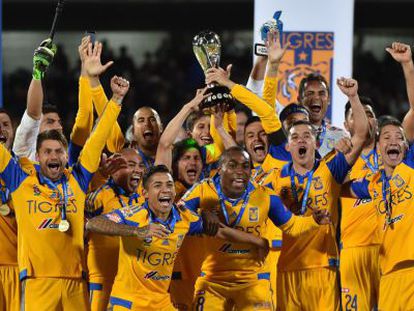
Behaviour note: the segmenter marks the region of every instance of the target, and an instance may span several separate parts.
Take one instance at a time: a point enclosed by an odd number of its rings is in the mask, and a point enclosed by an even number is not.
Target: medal
[[[70,222],[65,219],[63,220],[61,220],[59,224],[58,229],[60,232],[64,232],[68,231],[70,227]]]
[[[10,207],[6,204],[2,204],[0,207],[0,215],[5,216],[9,215],[11,212],[11,211]]]

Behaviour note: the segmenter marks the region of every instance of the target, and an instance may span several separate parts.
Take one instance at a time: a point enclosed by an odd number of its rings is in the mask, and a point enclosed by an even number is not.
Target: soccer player
[[[101,154],[111,129],[120,111],[122,100],[129,88],[129,84],[126,80],[114,76],[111,81],[113,96],[96,128],[86,143],[77,163],[71,169],[66,169],[67,159],[67,142],[62,133],[56,130],[45,131],[38,136],[36,146],[39,165],[34,173],[25,172],[4,146],[0,144],[0,174],[11,194],[11,200],[15,209],[18,228],[18,260],[22,285],[21,310],[88,310],[86,283],[83,278],[86,271],[84,253],[84,204],[88,185],[93,174],[98,168]]]
[[[379,256],[381,272],[378,310],[409,310],[414,308],[414,253],[413,246],[406,242],[412,240],[414,236],[412,221],[414,216],[412,210],[412,199],[414,191],[413,177],[414,159],[414,151],[413,146],[409,147],[403,127],[397,119],[387,118],[379,126],[379,133],[377,143],[377,149],[382,158],[383,168],[379,170],[370,178],[365,178],[361,181],[354,181],[351,185],[351,193],[354,197],[362,199],[372,199],[379,217],[378,228],[381,237],[380,258]]]
[[[144,201],[144,197],[138,192],[139,184],[145,168],[143,161],[135,149],[125,148],[118,154],[114,154],[107,162],[118,161],[122,162],[119,169],[112,174],[108,182],[96,190],[88,194],[85,205],[85,215],[87,219],[103,214],[109,213],[116,209],[118,209],[132,205],[141,205]],[[87,261],[89,280],[89,299],[91,306],[91,311],[105,311],[109,301],[109,297],[116,274],[118,265],[119,243],[119,239],[113,237],[98,235],[92,233],[88,235],[88,246]]]
[[[325,212],[319,211],[313,217],[295,217],[283,205],[278,197],[269,189],[254,185],[249,181],[251,176],[251,164],[249,154],[240,147],[236,146],[228,149],[223,153],[220,160],[219,171],[215,177],[205,180],[191,189],[183,198],[187,207],[195,211],[211,211],[217,213],[220,221],[236,229],[262,237],[265,223],[268,218],[283,231],[292,236],[297,236],[310,230],[319,228],[318,223],[326,223],[330,220]],[[214,238],[207,238],[203,241],[206,254],[202,267],[202,276],[198,278],[195,287],[193,306],[195,310],[225,310],[234,308],[238,310],[259,308],[265,310],[273,310],[271,292],[268,271],[255,250],[248,245]]]
[[[326,118],[326,115],[329,104],[330,97],[329,92],[330,92],[328,84],[325,78],[319,74],[313,72],[301,80],[298,92],[298,102],[305,106],[308,109],[311,123],[317,128],[317,135],[318,151],[321,156],[324,156],[334,149],[335,145],[343,138],[348,136],[344,130],[333,126],[329,124]]]
[[[340,261],[340,267],[342,302],[343,310],[354,310],[358,309],[367,310],[371,310],[377,307],[379,287],[379,260],[378,262],[380,238],[377,229],[377,217],[375,209],[371,200],[363,200],[347,198],[341,198],[341,210]],[[360,156],[349,173],[349,179],[356,179],[374,175],[381,168],[381,159],[375,147],[375,137],[377,130],[377,122],[373,108],[373,104],[371,98],[359,97],[364,108],[369,124],[369,138],[365,141],[363,149]],[[355,134],[355,114],[352,109],[350,102],[347,102],[345,108],[345,120],[344,125],[346,129],[350,134],[352,138]]]
[[[204,226],[199,216],[182,206],[174,205],[175,193],[174,181],[168,168],[163,165],[158,165],[150,168],[143,177],[144,195],[147,201],[140,206],[134,206],[116,210],[108,214],[91,219],[87,224],[87,229],[102,234],[121,236],[121,245],[119,259],[118,271],[112,291],[110,301],[110,310],[175,310],[170,300],[168,289],[170,283],[174,261],[186,235],[197,234],[205,232],[212,234],[216,233]],[[240,242],[266,249],[267,245],[266,241],[253,235],[241,232],[222,225],[217,231],[216,236],[223,239]]]
[[[43,107],[43,93],[42,80],[56,53],[57,49],[56,45],[52,43],[50,38],[43,41],[35,51],[33,59],[33,68],[32,79],[28,90],[27,99],[27,108],[16,131],[13,149],[14,153],[20,157],[26,157],[33,161],[36,159],[36,140],[38,134],[47,130],[55,129],[62,132],[62,126],[60,117],[56,108],[49,105]]]
[[[19,271],[17,261],[17,226],[12,205],[10,201],[10,191],[6,188],[4,181],[0,180],[0,191],[1,196],[0,201],[0,310],[4,310],[19,311],[20,303],[20,292]],[[10,115],[6,110],[0,108],[0,143],[10,152],[14,136],[14,132]]]
[[[187,139],[174,144],[179,129],[188,115],[198,110],[201,103],[208,95],[205,95],[207,88],[198,90],[195,97],[190,102],[183,106],[180,112],[170,121],[162,135],[158,147],[156,159],[156,164],[163,164],[172,169],[175,186],[175,190],[177,194],[176,199],[179,201],[186,191],[199,181],[202,175],[203,167],[208,165],[203,160],[203,154],[206,155],[206,146],[200,147],[194,139]],[[173,303],[180,309],[190,309],[194,291],[194,283],[200,273],[201,262],[204,258],[203,253],[202,242],[200,238],[196,236],[191,236],[186,239],[178,255],[174,268],[174,278],[171,283],[170,291]],[[216,107],[216,112],[212,117],[214,123],[212,127],[219,134],[225,148],[235,145],[234,141],[224,128],[223,123],[223,107]]]
[[[270,186],[279,194],[283,202],[290,210],[299,215],[308,215],[312,210],[327,209],[332,215],[332,225],[327,228],[321,228],[317,231],[294,239],[284,234],[281,253],[278,264],[278,307],[282,310],[339,310],[339,289],[337,285],[338,249],[335,238],[338,225],[338,207],[337,202],[340,194],[341,186],[350,168],[358,158],[367,136],[368,130],[368,122],[357,94],[357,83],[354,79],[338,79],[338,86],[348,96],[353,112],[355,125],[351,151],[345,154],[339,152],[329,154],[320,160],[316,156],[317,145],[316,138],[316,133],[311,123],[307,121],[299,121],[293,124],[289,131],[288,142],[286,146],[292,157],[292,162],[286,165],[280,170],[273,171],[269,178],[272,182]]]

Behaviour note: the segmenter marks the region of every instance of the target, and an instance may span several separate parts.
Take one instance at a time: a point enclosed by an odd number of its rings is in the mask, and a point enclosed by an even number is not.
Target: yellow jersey
[[[327,209],[330,213],[333,224],[326,226],[322,226],[316,231],[298,237],[294,237],[283,234],[282,240],[283,240],[281,253],[278,264],[279,271],[294,271],[306,269],[326,267],[338,267],[338,249],[336,240],[338,221],[338,202],[342,184],[350,168],[343,154],[332,152],[322,159],[316,161],[313,169],[305,175],[299,175],[294,171],[292,163],[285,165],[282,170],[273,170],[270,177],[271,183],[267,185],[272,188],[279,195],[286,206],[296,214],[306,216],[312,214],[313,209]]]
[[[378,222],[378,217],[372,201],[371,199],[356,199],[341,197],[341,209],[342,213],[341,218],[341,248],[357,247],[380,244],[380,239],[377,222]],[[374,174],[381,168],[381,161],[376,149],[372,149],[372,151],[366,155],[361,155],[353,166],[349,174],[349,179],[354,180],[364,178],[371,179]]]
[[[268,218],[277,226],[289,234],[297,236],[308,230],[319,228],[312,217],[297,217],[285,208],[277,195],[269,189],[249,183],[245,192],[241,198],[234,200],[225,197],[221,190],[220,178],[218,174],[214,178],[205,180],[193,188],[189,194],[184,197],[184,201],[187,207],[195,211],[199,209],[217,210],[222,222],[236,229],[262,237],[265,227],[265,223]],[[251,245],[242,243],[232,243],[212,237],[204,237],[204,244],[206,256],[202,266],[202,273],[206,279],[215,282],[242,283],[264,278],[269,279],[269,272],[264,270],[264,264],[258,260],[257,249]]]
[[[106,215],[107,218],[117,223],[138,227],[142,227],[154,222],[162,223],[173,232],[165,239],[153,238],[145,240],[141,240],[135,237],[121,237],[118,270],[112,290],[111,295],[111,300],[126,296],[132,296],[139,300],[141,306],[153,309],[162,309],[170,304],[170,298],[168,290],[171,279],[174,262],[178,251],[187,234],[197,234],[203,232],[203,226],[200,217],[184,207],[179,207],[173,206],[169,219],[165,222],[156,218],[148,206],[147,202],[139,206],[129,207],[118,209]]]
[[[414,217],[414,211],[412,207],[412,202],[414,190],[414,147],[411,146],[402,162],[394,170],[392,176],[386,177],[383,169],[373,175],[371,180],[365,178],[361,181],[356,181],[352,183],[353,192],[361,199],[372,199],[379,217],[378,228],[381,240],[380,253],[380,261],[381,271],[383,275],[396,271],[406,263],[414,261],[414,247],[406,241],[414,240],[414,227],[411,222]],[[386,206],[390,206],[388,214]]]
[[[119,242],[119,238],[92,233],[88,234],[88,243],[87,264],[90,283],[102,279],[109,280],[114,280],[118,266]],[[107,183],[96,190],[88,194],[85,204],[85,214],[86,218],[91,218],[111,212],[114,210],[132,205],[141,205],[145,201],[144,197],[136,192],[128,195],[122,188],[116,185],[111,178]]]
[[[18,261],[21,279],[28,277],[54,277],[79,278],[83,276],[85,271],[84,244],[84,205],[88,185],[93,174],[99,166],[101,152],[105,144],[110,131],[108,125],[115,123],[121,106],[114,102],[110,101],[105,112],[92,135],[86,143],[79,158],[79,162],[69,169],[65,169],[61,180],[55,183],[51,181],[41,174],[38,167],[36,171],[30,173],[26,172],[4,147],[0,144],[0,176],[4,181],[6,186],[10,191],[11,200],[15,210],[18,227]],[[71,226],[66,232],[58,232],[59,224],[64,213]],[[66,206],[65,210],[61,206]]]

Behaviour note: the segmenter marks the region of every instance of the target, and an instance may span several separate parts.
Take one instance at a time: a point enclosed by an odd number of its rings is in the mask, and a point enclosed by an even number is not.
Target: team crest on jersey
[[[182,234],[180,234],[179,236],[178,234],[176,247],[177,249],[181,247],[182,244],[184,239],[184,235]]]
[[[314,190],[319,190],[323,189],[323,184],[320,177],[319,176],[312,178]]]
[[[258,222],[259,220],[259,211],[258,207],[250,207],[249,210],[249,221],[252,222]]]
[[[392,177],[392,180],[396,187],[398,188],[402,187],[405,183],[404,179],[398,174],[396,174],[396,175]]]
[[[278,82],[277,97],[278,102],[285,106],[291,102],[296,101],[298,93],[298,87],[302,78],[311,73],[318,73],[322,75],[330,82],[332,78],[334,45],[334,32],[289,32],[285,31],[283,34],[283,44],[291,43],[281,62],[279,68],[279,76],[282,77]]]
[[[33,186],[34,196],[38,196],[42,193],[41,192],[37,185],[35,185]]]
[[[169,243],[168,239],[164,239],[166,240],[163,240],[162,245],[168,246],[169,244]]]

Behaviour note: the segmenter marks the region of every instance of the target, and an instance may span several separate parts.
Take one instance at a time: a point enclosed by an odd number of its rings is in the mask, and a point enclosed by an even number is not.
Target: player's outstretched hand
[[[192,112],[198,111],[200,107],[199,107],[202,102],[210,95],[208,94],[206,94],[208,89],[206,86],[205,88],[201,89],[197,89],[195,97],[189,102],[186,104]]]
[[[327,209],[322,210],[318,210],[318,209],[313,211],[313,216],[315,221],[320,225],[324,225],[331,224],[331,219],[330,214]]]
[[[397,42],[393,42],[391,46],[392,47],[387,47],[385,50],[398,62],[402,64],[411,62],[412,60],[412,56],[411,47],[408,45],[403,43]]]
[[[347,137],[344,137],[340,139],[335,146],[335,150],[344,154],[347,154],[352,151],[352,143],[351,139]]]
[[[53,40],[49,38],[42,41],[39,46],[34,52],[33,61],[33,70],[32,75],[35,80],[43,79],[45,73],[49,67],[52,62],[57,51],[57,46],[51,41]]]
[[[204,233],[210,236],[215,236],[217,233],[221,224],[216,212],[208,210],[202,210],[201,215],[203,221]]]
[[[101,60],[102,47],[102,43],[96,41],[93,47],[90,39],[87,45],[82,52],[84,57],[83,66],[87,74],[91,77],[98,77],[108,69],[113,63],[113,61],[109,61],[104,65],[102,65]]]
[[[115,76],[111,79],[110,85],[113,95],[112,99],[120,104],[121,104],[124,97],[128,91],[130,86],[129,81],[121,77]]]
[[[227,87],[228,87],[230,90],[233,83],[229,78],[230,73],[231,69],[231,65],[229,65],[225,71],[223,68],[211,68],[206,71],[206,84],[217,83],[220,85]]]
[[[357,81],[351,78],[346,78],[342,77],[338,79],[337,80],[337,84],[340,89],[346,96],[351,97],[357,96],[358,89],[358,85]]]
[[[275,31],[269,31],[267,34],[267,38],[266,43],[268,54],[268,60],[270,64],[275,65],[280,63],[285,53],[289,46],[289,43],[285,44],[285,45],[282,49],[280,42],[279,33],[276,29]]]

